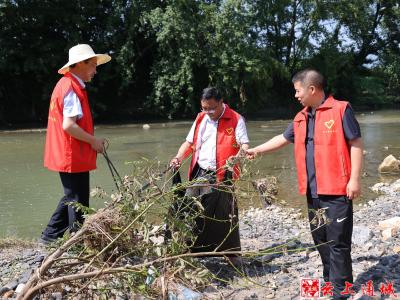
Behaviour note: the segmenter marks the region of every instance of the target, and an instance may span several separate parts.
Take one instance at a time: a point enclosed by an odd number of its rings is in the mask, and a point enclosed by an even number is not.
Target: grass
[[[6,238],[0,238],[0,250],[4,249],[13,248],[22,248],[33,247],[37,247],[37,243],[36,243],[32,240],[23,239],[17,238],[8,237]]]

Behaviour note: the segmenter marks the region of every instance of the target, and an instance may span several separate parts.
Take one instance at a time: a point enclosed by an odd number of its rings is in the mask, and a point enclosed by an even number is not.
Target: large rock
[[[18,293],[22,293],[21,292],[25,286],[25,284],[24,283],[20,283],[17,287],[15,291],[15,293],[20,294]]]
[[[14,295],[14,290],[10,290],[8,291],[2,295],[2,299],[8,299],[13,297]]]
[[[391,238],[396,237],[397,237],[399,230],[399,228],[393,227],[392,228],[388,228],[382,231],[382,239],[385,241]]]
[[[375,185],[371,187],[371,190],[376,193],[382,192],[383,191],[385,187],[389,186],[389,184],[387,183],[379,182],[381,183],[376,183]]]
[[[400,230],[400,217],[394,217],[383,221],[379,221],[378,223],[378,227],[380,230],[384,230],[390,228],[399,228]]]
[[[358,226],[354,226],[353,228],[352,243],[358,246],[362,246],[366,244],[373,236],[374,235],[372,231],[369,228],[365,227]]]
[[[378,169],[380,173],[399,173],[400,171],[400,160],[398,160],[392,155],[390,155],[386,157],[380,165]]]
[[[390,187],[394,192],[400,192],[400,179],[398,179],[398,180],[391,184]]]
[[[5,287],[9,289],[10,290],[15,290],[15,289],[18,285],[18,281],[16,280],[12,280],[12,281],[5,285]]]
[[[393,218],[378,222],[378,228],[383,231],[382,232],[382,238],[384,241],[394,237],[397,237],[399,232],[400,232],[400,217],[393,217]]]

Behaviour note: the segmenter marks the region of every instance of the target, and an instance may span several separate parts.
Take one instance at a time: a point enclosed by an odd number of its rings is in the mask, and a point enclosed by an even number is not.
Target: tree
[[[298,109],[293,99],[291,76],[302,68],[315,67],[327,76],[329,89],[338,97],[352,99],[353,104],[370,105],[379,89],[381,102],[387,104],[397,102],[399,89],[398,70],[400,51],[400,8],[397,0],[279,0],[208,0],[198,1],[176,0],[89,0],[85,1],[49,0],[3,0],[0,4],[0,100],[0,125],[12,122],[38,122],[45,125],[51,91],[58,78],[56,72],[66,61],[68,48],[78,43],[90,43],[97,52],[111,51],[112,63],[100,67],[101,75],[95,77],[95,84],[88,85],[95,117],[107,121],[146,118],[183,117],[195,115],[199,107],[199,97],[203,88],[211,84],[220,87],[228,103],[243,112],[277,111],[280,107],[287,113],[287,108]]]

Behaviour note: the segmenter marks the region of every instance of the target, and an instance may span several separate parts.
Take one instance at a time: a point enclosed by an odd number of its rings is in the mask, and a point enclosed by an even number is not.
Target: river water
[[[62,194],[62,187],[57,173],[43,169],[43,150],[45,135],[44,130],[0,131],[0,237],[9,236],[27,238],[34,238],[39,236],[56,206]],[[96,136],[108,138],[110,145],[108,154],[121,175],[131,173],[132,164],[125,163],[139,160],[143,157],[150,159],[155,158],[165,163],[176,154],[177,149],[186,136],[191,126],[191,122],[152,123],[150,130],[143,130],[142,125],[100,126],[96,127]],[[377,170],[378,165],[390,153],[400,158],[400,111],[391,110],[364,113],[356,115],[360,123],[366,151],[364,171],[365,175],[362,180],[363,196],[355,202],[360,203],[373,199],[375,195],[370,192],[368,187],[382,180],[390,181],[396,177],[390,176],[381,177]],[[304,208],[305,199],[297,194],[297,186],[293,155],[293,145],[267,155],[257,162],[257,167],[263,174],[277,176],[279,181],[279,199],[285,201],[289,206]],[[276,120],[272,121],[247,121],[248,132],[252,147],[284,131],[290,120]],[[104,159],[98,156],[98,170],[91,173],[91,187],[100,186],[110,193],[115,187]],[[239,202],[240,209],[262,205],[258,198]],[[102,203],[91,201],[92,206],[101,207]]]

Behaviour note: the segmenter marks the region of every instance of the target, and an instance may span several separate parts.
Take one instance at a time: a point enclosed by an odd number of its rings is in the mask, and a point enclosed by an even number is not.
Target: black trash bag
[[[185,196],[186,190],[185,188],[179,188],[179,186],[182,182],[181,177],[179,171],[173,170],[174,174],[172,181],[172,187],[178,187],[173,193],[173,199],[171,207],[170,207],[165,221],[166,225],[165,234],[165,243],[172,238],[172,232],[179,230],[183,227],[187,230],[194,230],[189,222],[185,222],[186,219],[192,219],[198,214],[198,210],[194,204],[192,199]],[[190,241],[185,242],[189,246],[193,243]],[[170,224],[172,219],[175,220],[174,224]]]
[[[236,200],[233,194],[232,172],[227,171],[226,173],[223,187],[213,188],[211,192],[200,196],[199,200],[205,211],[199,212],[200,208],[193,202],[193,199],[188,199],[184,195],[184,191],[180,190],[179,195],[171,208],[171,213],[179,213],[179,218],[183,220],[190,214],[191,216],[196,215],[194,232],[197,237],[194,244],[190,248],[191,252],[234,251],[241,251],[239,228],[238,209]],[[177,184],[181,183],[181,177],[177,171],[173,179],[173,184]]]
[[[192,248],[192,252],[231,251],[241,251],[239,229],[239,225],[237,201],[236,200],[233,193],[232,172],[227,171],[225,176],[224,187],[212,189],[212,192],[201,196],[201,203],[204,208],[203,215],[196,218],[197,232],[197,238]]]

